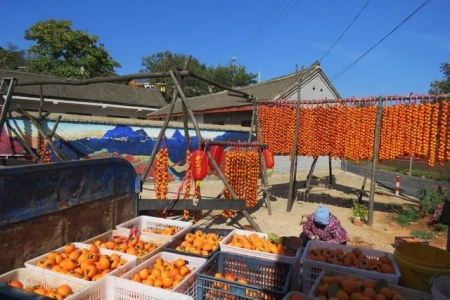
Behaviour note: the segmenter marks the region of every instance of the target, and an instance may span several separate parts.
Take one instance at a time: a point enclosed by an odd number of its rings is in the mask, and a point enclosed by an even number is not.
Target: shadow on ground
[[[306,180],[298,181],[296,182],[294,191],[295,201],[302,202],[317,203],[340,207],[352,208],[354,201],[358,201],[360,190],[344,185],[338,183],[335,176],[332,177],[333,179],[331,187],[330,184],[329,176],[321,177],[321,178],[313,176],[310,182],[310,187],[321,187],[325,190],[321,192],[313,191],[308,191],[306,187]],[[279,198],[283,200],[288,198],[289,183],[273,184],[270,189],[270,197],[272,201],[280,201]],[[392,207],[384,203],[374,202],[374,210],[382,212],[392,212]],[[337,197],[328,194],[326,190],[335,190],[349,196],[347,197]],[[369,196],[366,191],[363,191],[362,199],[363,203],[368,203]]]

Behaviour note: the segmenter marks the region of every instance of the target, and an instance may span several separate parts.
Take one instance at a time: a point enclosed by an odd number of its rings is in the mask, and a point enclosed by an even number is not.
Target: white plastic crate
[[[333,270],[352,273],[358,276],[364,277],[376,280],[383,279],[387,280],[391,284],[398,284],[401,274],[397,264],[392,254],[387,252],[359,247],[358,247],[366,257],[370,259],[382,256],[387,256],[391,260],[394,270],[394,274],[388,274],[379,272],[347,267],[329,263],[316,261],[308,259],[307,256],[310,250],[315,249],[322,249],[326,248],[332,250],[339,249],[343,250],[344,253],[353,251],[351,250],[357,246],[341,245],[342,244],[329,243],[321,241],[309,241],[305,248],[301,259],[303,271],[302,278],[302,291],[305,293],[309,293],[311,289],[322,270]]]
[[[166,300],[170,299],[183,300],[195,300],[191,296],[160,288],[153,287],[133,281],[118,277],[112,276],[107,276],[106,278],[90,286],[77,294],[75,300],[129,300],[133,299],[146,300]]]
[[[135,267],[136,263],[136,256],[101,248],[99,248],[100,253],[109,255],[116,254],[121,255],[119,256],[127,262],[120,267],[110,272],[107,276],[120,276]],[[78,278],[68,275],[52,271],[48,269],[42,268],[37,266],[37,263],[41,260],[47,258],[48,253],[47,253],[36,258],[29,260],[25,262],[25,268],[47,274],[62,276],[60,277],[63,278],[71,279],[81,284],[85,283],[92,284],[93,282]],[[81,243],[73,243],[77,249],[89,248],[92,245]],[[57,249],[53,250],[60,253],[64,251],[65,246]],[[99,280],[107,277],[105,276]]]
[[[229,234],[219,243],[220,247],[220,251],[256,258],[269,260],[270,261],[277,261],[289,263],[293,266],[293,270],[291,278],[291,289],[296,289],[299,283],[299,279],[300,261],[303,248],[298,249],[294,256],[281,255],[258,251],[246,249],[229,245],[227,245],[232,239],[235,234],[243,235],[248,237],[251,234],[256,234],[260,237],[267,238],[268,235],[265,233],[235,229]]]
[[[141,231],[141,235],[146,235],[171,241],[175,238],[179,236],[183,235],[192,227],[193,223],[190,221],[181,221],[169,219],[147,216],[139,216],[123,223],[117,225],[116,228],[120,230],[128,230],[134,227]],[[158,230],[166,228],[167,226],[171,226],[180,230],[172,236],[158,234],[149,232],[151,230]]]
[[[11,281],[16,280],[20,281],[24,287],[36,286],[41,285],[45,288],[52,288],[56,289],[59,285],[66,284],[72,288],[73,294],[65,298],[67,300],[72,300],[76,299],[76,295],[81,291],[89,286],[88,282],[82,283],[72,280],[72,278],[63,278],[57,275],[49,274],[45,274],[29,269],[23,268],[19,268],[6,273],[0,275],[0,282],[6,285],[10,283]]]
[[[172,291],[184,294],[191,296],[196,300],[197,290],[197,284],[196,280],[197,274],[198,269],[206,263],[207,259],[203,258],[180,254],[176,253],[166,252],[163,251],[156,254],[121,276],[121,278],[131,281],[132,276],[145,268],[150,268],[155,264],[156,259],[160,258],[167,261],[174,261],[180,258],[184,259],[191,272],[188,276],[172,289]],[[145,285],[140,283],[138,284]]]
[[[394,284],[388,283],[388,286],[390,289],[398,291],[401,295],[405,297],[405,299],[424,300],[431,300],[433,299],[431,295],[427,293],[420,291],[399,286]],[[313,297],[313,299],[317,299],[317,288],[320,284],[323,276],[334,276],[336,275],[345,277],[350,274],[360,280],[368,279],[367,277],[357,275],[353,273],[334,270],[328,270],[324,269],[326,270],[321,271],[310,291],[309,294],[310,297]],[[374,278],[369,278],[370,280]]]
[[[305,294],[301,292],[297,291],[290,291],[284,296],[282,300],[287,300],[296,299],[300,299],[297,297],[301,297],[301,299],[306,300],[313,300],[317,299],[317,298],[309,296],[308,294]]]
[[[159,245],[156,249],[141,257],[137,257],[136,265],[152,256],[158,252],[162,251],[163,247],[168,243],[168,240],[146,235],[141,235],[139,238],[140,240],[154,244]],[[89,244],[99,240],[105,242],[112,240],[114,236],[124,237],[128,238],[129,234],[129,230],[119,229],[121,230],[111,230],[91,238],[82,243]]]

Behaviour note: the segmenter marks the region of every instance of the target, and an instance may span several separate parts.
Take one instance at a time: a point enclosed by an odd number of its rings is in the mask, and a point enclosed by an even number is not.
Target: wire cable
[[[245,49],[254,47],[270,33],[291,11],[298,4],[299,0],[291,0],[286,4],[286,0],[283,0],[276,3],[272,8],[268,15],[264,19],[261,23],[259,27],[255,30],[249,38],[244,44],[239,52],[244,52]]]
[[[370,48],[358,58],[348,65],[342,70],[335,75],[330,79],[331,82],[338,78],[352,67],[357,63],[371,51],[378,45],[382,42],[394,32],[414,15],[429,3],[432,0],[427,0],[421,5],[413,12],[398,25],[393,29],[386,35],[373,46]]]
[[[370,2],[372,0],[368,0],[362,8],[351,22],[344,31],[332,45],[326,52],[319,61],[320,62],[323,60],[334,47],[345,34],[357,19]]]

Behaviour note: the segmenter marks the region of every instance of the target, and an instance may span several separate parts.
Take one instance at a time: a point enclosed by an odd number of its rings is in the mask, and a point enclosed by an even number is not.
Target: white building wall
[[[275,164],[273,170],[276,173],[289,173],[291,166],[291,161],[289,160],[289,156],[275,156]],[[310,171],[312,165],[313,157],[299,156],[297,160],[297,172],[302,173],[304,172],[307,173]],[[320,156],[317,161],[314,171],[329,171],[329,156]],[[341,168],[341,159],[332,159],[331,164],[332,162],[332,168]]]
[[[301,94],[301,100],[309,100],[326,99],[324,98],[331,99],[335,99],[337,95],[334,95],[332,91],[319,74],[318,74],[308,82],[302,85]],[[297,100],[297,91],[293,94],[288,96],[288,100]]]

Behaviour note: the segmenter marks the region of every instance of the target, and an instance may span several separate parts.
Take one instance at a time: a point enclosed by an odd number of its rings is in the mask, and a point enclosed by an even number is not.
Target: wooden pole
[[[263,192],[263,199],[265,200],[266,206],[268,210],[268,214],[271,215],[271,211],[270,196],[268,192],[269,188],[268,184],[268,180],[266,164],[265,159],[263,155],[260,155],[260,174],[261,182],[263,186],[262,190]],[[255,132],[259,137],[259,139],[262,143],[262,137],[258,115],[258,106],[254,100],[253,105],[253,110],[252,125],[254,125],[256,129]],[[260,150],[266,147],[266,145],[262,144],[260,146]]]
[[[296,114],[296,120],[294,138],[292,151],[291,155],[292,157],[290,169],[290,178],[288,190],[288,198],[286,212],[290,212],[292,209],[294,201],[294,193],[296,189],[296,184],[297,162],[297,150],[299,130],[300,118],[300,110],[301,88],[302,84],[303,66],[299,77],[298,67],[296,64],[297,93]]]
[[[374,197],[376,185],[376,174],[378,157],[379,147],[379,138],[381,126],[382,117],[383,103],[382,97],[379,97],[377,112],[375,129],[374,138],[374,143],[373,156],[372,167],[371,184],[369,200],[369,206],[368,225],[371,226],[373,225],[373,219],[374,201]]]
[[[362,185],[361,188],[361,189],[358,196],[358,203],[362,204],[362,199],[366,183],[367,179],[368,169],[368,163],[367,163]]]
[[[44,131],[40,125],[28,112],[24,110],[18,105],[18,107],[19,111],[28,117],[29,119],[38,130],[38,131],[46,140],[51,146],[53,150],[59,161],[68,161],[68,159],[64,154],[55,144],[48,134]]]
[[[23,132],[19,132],[14,128],[10,124],[7,118],[5,121],[5,123],[10,131],[11,130],[14,133],[16,137],[27,150],[29,154],[33,156],[33,159],[38,160],[38,156],[37,155],[28,145],[25,141],[24,136],[22,133]]]
[[[158,149],[159,146],[164,135],[171,118],[173,110],[174,110],[175,102],[177,95],[177,91],[174,91],[172,101],[170,105],[168,114],[165,119],[162,127],[159,133],[154,146],[152,150],[151,154],[144,170],[140,178],[142,183],[143,182],[144,182],[151,167],[156,156]]]
[[[172,78],[175,83],[175,86],[179,93],[182,100],[186,106],[186,109],[190,116],[193,123],[196,134],[199,141],[199,147],[203,141],[204,141],[201,134],[199,127],[194,114],[188,102],[186,97],[180,84],[181,77],[174,73],[179,73],[175,70],[172,70],[169,72]],[[237,195],[232,188],[212,155],[206,148],[205,152],[208,158],[212,163],[219,176],[233,198],[234,199],[238,199]],[[257,231],[262,231],[259,227],[253,220],[248,212],[242,209],[242,213],[253,228]]]
[[[331,188],[333,184],[333,180],[332,165],[332,159],[331,155],[327,156],[329,157],[329,182],[330,188]]]
[[[175,105],[178,95],[179,91],[175,89],[173,93],[172,100],[169,107],[169,110],[168,114],[165,119],[154,146],[151,154],[144,171],[141,175],[141,182],[144,182],[151,167],[156,156],[158,149],[159,146],[164,135],[171,118]],[[190,57],[186,62],[183,69],[187,69],[190,61]],[[185,131],[187,124],[187,119],[185,122]],[[186,139],[190,138],[187,135]],[[187,143],[189,143],[188,140]]]

